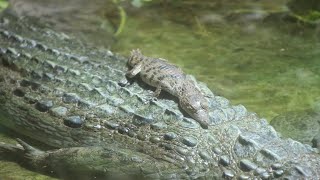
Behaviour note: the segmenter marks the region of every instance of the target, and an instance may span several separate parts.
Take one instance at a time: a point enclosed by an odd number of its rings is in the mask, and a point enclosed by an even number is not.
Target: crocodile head
[[[135,49],[137,50],[133,50],[132,49],[131,54],[128,61],[129,66],[134,67],[139,63],[142,61],[143,61],[144,57],[139,49]]]
[[[208,128],[209,117],[208,112],[208,103],[206,99],[202,96],[198,94],[194,94],[190,95],[186,94],[185,96],[180,98],[180,104],[182,108],[183,109],[193,118],[198,122],[199,122],[202,127],[206,129]]]

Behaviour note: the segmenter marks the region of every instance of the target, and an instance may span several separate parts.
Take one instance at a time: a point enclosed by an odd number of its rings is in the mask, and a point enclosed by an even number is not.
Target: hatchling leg
[[[132,78],[138,74],[141,70],[141,66],[143,65],[139,64],[137,65],[127,72],[126,75],[127,77]]]
[[[158,97],[160,95],[162,88],[160,85],[156,87],[156,89],[153,94],[154,97]]]

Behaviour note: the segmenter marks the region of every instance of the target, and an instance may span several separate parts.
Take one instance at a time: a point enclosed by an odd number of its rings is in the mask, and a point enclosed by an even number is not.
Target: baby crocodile
[[[135,50],[132,50],[129,58],[128,63],[133,68],[125,74],[130,78],[134,77],[139,73],[142,80],[146,83],[157,88],[154,93],[154,97],[158,97],[162,89],[175,96],[178,97],[180,106],[184,110],[199,123],[203,128],[207,129],[209,120],[208,113],[208,103],[204,96],[191,80],[188,79],[181,69],[174,65],[168,63],[165,59],[159,58],[152,58],[144,56],[139,49]]]

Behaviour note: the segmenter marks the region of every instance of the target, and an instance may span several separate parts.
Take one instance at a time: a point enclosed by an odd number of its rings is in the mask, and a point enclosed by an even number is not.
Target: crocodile
[[[18,145],[0,143],[0,154],[13,155],[13,159],[23,161],[26,166],[40,172],[52,174],[65,179],[71,175],[92,178],[120,179],[124,178],[169,179],[320,179],[320,157],[315,148],[290,139],[281,138],[268,122],[254,113],[247,111],[243,105],[232,105],[226,98],[213,94],[203,83],[195,82],[200,89],[208,94],[208,129],[202,128],[197,121],[191,118],[180,109],[177,98],[166,94],[156,100],[150,98],[150,88],[138,78],[130,85],[124,86],[120,83],[126,76],[128,59],[103,48],[97,48],[70,36],[37,25],[36,20],[28,17],[19,18],[5,11],[0,17],[0,108],[1,124],[26,138],[18,140]],[[41,148],[30,145],[30,139],[49,146],[49,148]]]
[[[320,110],[320,101],[315,103],[315,107],[298,111],[288,111],[281,114],[273,118],[270,123],[277,131],[279,133],[284,137],[291,138],[303,143],[309,144],[316,148],[320,149]]]
[[[156,87],[154,94],[155,98],[159,96],[162,89],[179,98],[179,102],[182,108],[191,116],[200,123],[203,128],[208,128],[208,112],[207,114],[208,105],[206,100],[202,92],[198,90],[194,83],[185,75],[181,69],[174,65],[167,63],[167,60],[160,58],[152,58],[144,56],[139,49],[135,50],[132,50],[128,62],[128,64],[133,68],[125,74],[131,78],[138,74],[139,74],[142,80],[152,86]]]

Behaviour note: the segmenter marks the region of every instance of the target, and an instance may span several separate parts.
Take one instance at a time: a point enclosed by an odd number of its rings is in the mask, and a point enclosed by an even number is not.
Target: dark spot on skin
[[[164,80],[166,76],[167,75],[161,75],[163,76],[159,76],[157,79],[160,81]]]
[[[148,73],[154,68],[152,67],[148,67],[150,68],[146,69],[146,73]]]
[[[143,74],[142,76],[146,79],[147,79],[147,74]]]
[[[151,70],[154,74],[154,71],[158,69],[157,67],[151,66],[150,72]]]
[[[150,80],[152,80],[153,82],[155,74],[152,74],[150,78]]]

